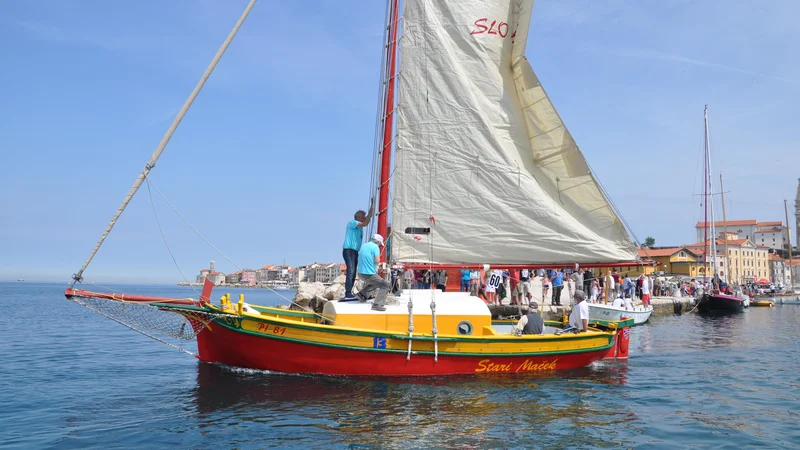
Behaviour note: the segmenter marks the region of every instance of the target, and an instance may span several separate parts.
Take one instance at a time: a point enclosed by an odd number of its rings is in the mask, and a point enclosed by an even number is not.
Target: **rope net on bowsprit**
[[[194,311],[166,308],[147,303],[133,302],[90,297],[72,296],[70,300],[99,314],[124,325],[137,331],[147,330],[178,339],[193,340],[200,331],[216,318],[228,317],[229,315],[198,311]]]

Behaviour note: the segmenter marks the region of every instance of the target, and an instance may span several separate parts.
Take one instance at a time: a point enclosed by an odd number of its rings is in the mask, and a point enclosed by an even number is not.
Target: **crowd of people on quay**
[[[676,284],[661,276],[643,275],[631,276],[627,273],[621,273],[614,269],[599,277],[592,269],[499,269],[473,269],[465,268],[459,270],[460,279],[459,284],[461,292],[467,292],[484,300],[487,304],[500,306],[503,298],[510,298],[510,304],[527,306],[533,299],[533,285],[541,285],[541,298],[555,306],[565,306],[561,304],[562,292],[566,288],[571,299],[575,291],[580,290],[584,292],[589,303],[613,303],[618,299],[624,304],[629,304],[634,299],[641,299],[645,305],[649,305],[651,296],[667,296],[675,294]],[[405,289],[426,289],[437,288],[445,291],[448,283],[448,274],[446,270],[410,269],[411,268],[393,270],[393,292]],[[689,286],[684,283],[681,287],[685,296],[700,285],[693,280]]]

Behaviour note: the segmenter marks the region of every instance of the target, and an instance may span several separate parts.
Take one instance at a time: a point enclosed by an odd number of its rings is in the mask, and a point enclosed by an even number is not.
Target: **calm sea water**
[[[655,318],[648,324],[632,330],[631,358],[628,363],[605,362],[583,369],[542,376],[511,378],[464,377],[443,379],[351,379],[285,375],[227,368],[200,363],[190,356],[131,331],[63,298],[64,284],[0,283],[0,304],[4,308],[0,324],[0,447],[21,448],[288,448],[489,448],[662,447],[729,448],[800,447],[800,402],[798,326],[800,307],[752,308],[739,316],[703,317],[692,314]],[[192,290],[173,286],[113,286],[132,293],[186,297]],[[244,290],[248,302],[277,305],[282,299],[264,290]]]

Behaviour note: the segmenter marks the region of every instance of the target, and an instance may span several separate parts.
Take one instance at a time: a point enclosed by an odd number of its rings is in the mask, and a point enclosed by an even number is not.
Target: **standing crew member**
[[[360,250],[363,242],[363,228],[369,224],[374,212],[374,201],[371,200],[369,211],[367,214],[362,210],[357,211],[354,215],[354,219],[348,222],[346,228],[346,233],[343,245],[343,256],[346,266],[345,296],[343,300],[355,300],[352,291],[356,276]]]
[[[363,245],[360,250],[358,256],[358,265],[359,279],[364,282],[364,286],[359,292],[360,301],[365,302],[369,295],[376,289],[378,289],[377,297],[373,303],[372,310],[381,311],[385,311],[386,297],[391,286],[390,283],[377,274],[377,269],[380,264],[380,246],[384,245],[383,237],[379,234],[375,234],[370,241]]]

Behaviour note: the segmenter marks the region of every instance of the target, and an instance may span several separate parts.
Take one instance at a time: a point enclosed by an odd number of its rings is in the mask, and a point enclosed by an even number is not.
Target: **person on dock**
[[[604,302],[604,304],[608,304],[608,299],[613,298],[615,289],[615,282],[611,270],[609,269],[605,278]]]
[[[591,269],[586,269],[588,270],[584,270],[584,282],[583,289],[585,293],[591,293],[592,291],[592,285],[594,277],[593,270]]]
[[[346,267],[345,294],[345,300],[355,300],[352,290],[356,277],[359,254],[363,240],[363,228],[369,225],[374,212],[374,200],[371,201],[368,213],[366,213],[362,210],[358,210],[354,215],[354,219],[347,223],[345,237],[343,245],[343,256]]]
[[[569,326],[576,328],[580,332],[584,332],[588,331],[588,326],[589,312],[588,303],[585,301],[586,297],[585,293],[581,290],[576,290],[576,291],[573,297],[573,307],[569,317]]]
[[[564,276],[564,272],[562,268],[554,273],[550,280],[552,284],[553,288],[553,294],[551,302],[551,305],[557,306],[561,306],[561,295],[563,288]]]
[[[626,273],[624,278],[623,285],[624,296],[626,297],[630,295],[632,298],[633,296],[633,288],[634,286],[629,274]]]
[[[582,268],[573,273],[572,278],[574,281],[574,288],[577,292],[577,290],[583,290],[585,293],[590,291],[585,289],[584,282],[584,270]]]
[[[642,276],[641,281],[642,282],[641,287],[642,297],[641,297],[643,305],[647,308],[650,304],[650,297],[651,293],[652,279],[646,276]]]
[[[404,282],[404,289],[411,289],[417,287],[413,284],[415,283],[415,277],[414,270],[410,268],[407,268],[404,272],[403,278]]]
[[[519,282],[516,287],[516,300],[518,304],[523,305],[523,297],[527,298],[527,304],[530,305],[532,300],[531,285],[530,281],[533,273],[533,271],[529,269],[521,269],[519,272]]]
[[[460,271],[461,276],[460,287],[460,292],[470,292],[470,287],[471,273],[470,269],[462,268]]]
[[[469,272],[470,285],[470,289],[469,291],[472,296],[478,296],[479,291],[481,288],[482,283],[481,278],[481,273],[480,269],[474,269]]]
[[[591,291],[590,302],[593,303],[597,303],[599,299],[600,291],[600,285],[597,278],[595,278],[591,280],[591,288],[590,293]]]
[[[433,275],[434,279],[435,287],[443,292],[447,291],[446,290],[447,280],[447,272],[445,269],[436,270]]]
[[[616,268],[614,268],[612,274],[612,276],[614,280],[614,286],[615,288],[614,293],[614,297],[616,297],[622,289],[622,286],[620,276]]]
[[[372,236],[371,240],[362,246],[358,255],[358,271],[359,279],[364,282],[364,286],[359,293],[359,300],[365,302],[368,297],[374,290],[378,290],[377,297],[373,303],[372,310],[381,311],[385,311],[386,297],[391,286],[389,282],[384,279],[379,275],[377,270],[380,265],[380,247],[384,246],[384,242],[383,238],[379,233]]]
[[[539,305],[535,302],[531,302],[529,306],[528,314],[522,316],[515,327],[517,331],[524,335],[532,335],[543,334],[544,330],[544,322],[541,316],[536,311]]]
[[[544,271],[542,275],[541,274],[542,280],[542,303],[544,306],[545,299],[549,296],[550,290],[550,279],[548,271]]]
[[[426,269],[422,271],[422,284],[423,284],[422,288],[425,289],[431,289],[432,278],[432,274],[430,270]]]
[[[501,298],[497,298],[497,292],[502,284],[502,271],[495,269],[488,273],[487,274],[487,278],[484,290],[485,292],[488,303],[493,305],[500,306],[501,304]]]

